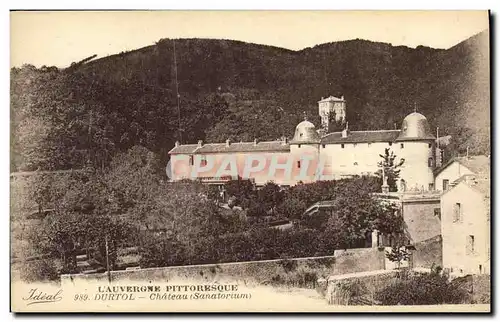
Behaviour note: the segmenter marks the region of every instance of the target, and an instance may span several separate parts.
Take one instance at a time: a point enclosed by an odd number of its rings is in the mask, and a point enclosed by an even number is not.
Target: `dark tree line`
[[[163,181],[163,175],[157,172],[158,156],[143,147],[135,146],[125,153],[118,153],[105,168],[86,167],[83,171],[58,174],[41,174],[29,176],[23,181],[13,181],[17,203],[13,210],[13,223],[26,223],[23,234],[18,231],[13,235],[14,252],[18,255],[20,243],[26,243],[32,254],[48,256],[55,263],[61,264],[59,272],[72,273],[78,272],[76,256],[82,253],[105,267],[107,258],[111,269],[116,269],[120,251],[132,247],[137,247],[141,266],[148,267],[316,256],[333,254],[335,249],[357,247],[373,229],[396,234],[402,227],[402,221],[392,206],[379,203],[370,194],[381,186],[377,178],[361,177],[336,181],[301,184],[284,190],[271,182],[257,191],[252,183],[245,180],[237,180],[228,184],[229,193],[236,195],[240,204],[245,204],[242,210],[221,208],[211,198],[216,196],[210,188],[195,181],[171,183]],[[306,207],[320,200],[330,200],[334,202],[331,214],[312,220],[302,215]],[[26,222],[24,211],[34,207],[53,210],[36,222]],[[296,224],[290,229],[284,230],[269,227],[269,219],[291,218]]]

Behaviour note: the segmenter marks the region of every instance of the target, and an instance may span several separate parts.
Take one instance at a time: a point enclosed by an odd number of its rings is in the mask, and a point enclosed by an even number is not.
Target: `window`
[[[368,143],[368,147],[371,147],[371,144],[373,143]]]
[[[302,137],[303,135],[303,133],[301,133],[300,132],[299,137]]]
[[[429,189],[427,190],[432,191],[434,190],[434,184],[433,183],[429,183],[428,187],[429,185]]]
[[[434,216],[437,216],[440,220],[441,218],[441,209],[439,208],[434,208]]]
[[[341,144],[341,148],[344,148],[346,146],[343,144]]]
[[[207,161],[205,156],[202,156],[201,163],[200,161],[200,166],[205,166],[207,165]]]
[[[327,146],[324,144],[322,144],[322,148],[325,148]]]
[[[357,166],[358,164],[358,162],[354,162],[354,166]]]
[[[428,158],[428,167],[433,167],[433,158],[431,157],[432,158]]]
[[[194,163],[194,157],[195,156],[191,155],[189,157],[189,165],[193,165]]]
[[[429,148],[432,148],[432,144],[430,142],[428,145]]]
[[[467,235],[466,248],[466,255],[473,255],[475,250],[474,249],[475,245],[474,244],[474,235],[469,235],[468,237]]]
[[[404,148],[404,144],[402,142],[400,145],[401,150],[402,149]]]
[[[297,161],[297,167],[300,168],[301,166],[301,165],[300,161]]]
[[[357,143],[355,143],[354,142],[353,147],[356,147],[357,145]]]
[[[457,222],[461,221],[462,217],[462,208],[460,203],[455,203],[453,213],[453,222]]]
[[[443,191],[444,191],[448,190],[449,182],[449,180],[447,179],[443,179]]]
[[[298,144],[298,148],[302,147],[301,146],[301,144]]]

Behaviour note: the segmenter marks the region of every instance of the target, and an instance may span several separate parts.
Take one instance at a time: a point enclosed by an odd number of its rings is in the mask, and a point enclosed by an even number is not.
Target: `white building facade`
[[[262,185],[269,181],[282,185],[294,185],[300,182],[313,182],[319,180],[334,180],[356,175],[374,175],[380,168],[377,163],[382,161],[382,156],[387,148],[397,156],[396,162],[403,159],[398,186],[402,190],[417,190],[422,191],[434,189],[435,149],[436,138],[432,134],[427,120],[422,114],[415,112],[410,114],[404,119],[400,130],[350,131],[347,122],[343,131],[322,135],[315,125],[306,119],[298,124],[292,140],[285,140],[263,142],[215,143],[182,145],[178,144],[170,151],[172,179],[177,180],[188,178],[194,168],[200,165],[195,160],[211,157],[216,158],[219,165],[222,159],[237,158],[237,171],[228,171],[223,173],[225,177],[237,177],[253,179],[257,185]],[[345,100],[331,97],[318,102],[321,118],[325,111],[336,110],[336,116],[345,116]],[[194,177],[208,182],[220,183],[221,171],[211,170]],[[260,171],[249,172],[249,167],[244,165],[244,159],[251,155],[260,155],[266,158],[259,163],[253,159],[250,168]],[[283,170],[287,166],[291,166],[290,170]],[[279,173],[268,171],[278,169]]]
[[[456,185],[443,193],[441,197],[441,223],[443,250],[443,268],[448,269],[452,275],[480,274],[490,274],[490,179],[479,179],[473,175],[464,175]]]
[[[435,189],[441,191],[445,191],[452,187],[456,181],[464,175],[480,175],[484,173],[489,173],[490,163],[489,157],[484,155],[479,155],[477,156],[466,156],[453,158],[441,167],[435,174]]]

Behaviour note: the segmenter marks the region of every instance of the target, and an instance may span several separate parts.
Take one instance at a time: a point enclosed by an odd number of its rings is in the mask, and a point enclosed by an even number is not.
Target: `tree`
[[[272,215],[273,215],[277,206],[282,203],[283,199],[283,193],[282,189],[272,181],[268,182],[261,188],[257,192],[257,199],[258,201],[266,211],[270,210]]]
[[[296,196],[293,195],[288,191],[284,193],[283,202],[282,202],[276,206],[276,212],[278,216],[292,220],[300,219],[302,215],[307,208],[305,202]]]
[[[380,154],[382,161],[377,163],[380,169],[376,173],[377,176],[382,178],[384,174],[387,179],[387,183],[389,186],[389,191],[393,192],[398,191],[397,184],[397,180],[399,177],[401,171],[399,168],[404,164],[405,160],[403,159],[396,161],[397,156],[387,147],[384,154]]]
[[[244,208],[247,208],[251,199],[255,197],[255,188],[253,183],[251,180],[238,178],[239,179],[228,181],[224,186],[226,190],[227,196],[235,198],[235,205],[240,205]]]
[[[338,243],[338,247],[344,248],[363,247],[367,236],[371,232],[376,229],[384,233],[401,233],[403,229],[403,218],[399,214],[395,205],[383,202],[373,197],[373,186],[367,184],[367,179],[363,178],[348,179],[339,181],[335,189],[335,192],[330,201],[330,210],[331,214],[327,221],[324,233],[325,237],[334,235]]]
[[[337,120],[335,111],[331,111],[328,115],[328,132],[336,132],[341,131],[344,129],[345,125],[345,119],[343,118]]]
[[[395,262],[397,266],[398,271],[399,270],[403,261],[407,261],[409,258],[409,252],[404,247],[400,246],[393,246],[390,252],[386,251],[385,255],[391,262]]]

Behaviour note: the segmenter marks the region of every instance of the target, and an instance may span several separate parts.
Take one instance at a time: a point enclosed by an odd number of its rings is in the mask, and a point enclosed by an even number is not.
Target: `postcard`
[[[488,11],[11,11],[10,115],[11,129],[10,171],[11,312],[491,312],[490,184],[490,16]]]

